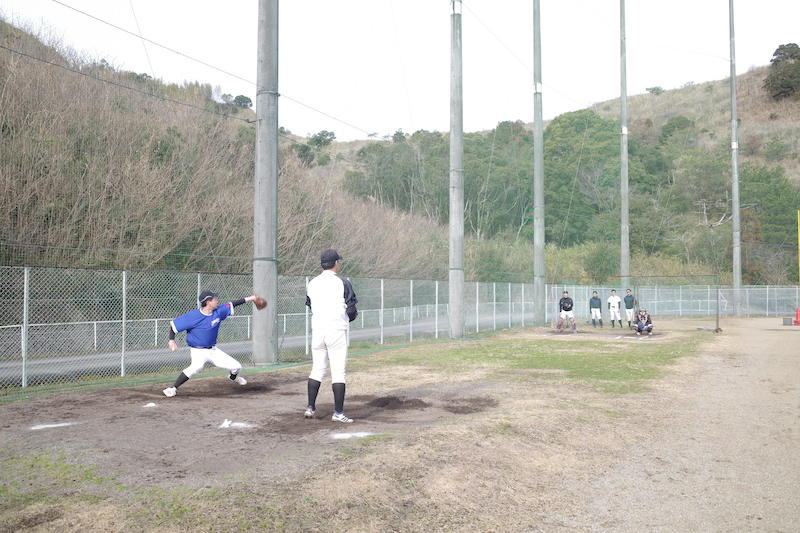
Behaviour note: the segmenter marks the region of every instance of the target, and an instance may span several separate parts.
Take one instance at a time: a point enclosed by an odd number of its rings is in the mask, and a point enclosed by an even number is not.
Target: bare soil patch
[[[800,519],[800,350],[800,328],[781,328],[774,319],[725,320],[723,334],[703,333],[706,340],[697,354],[677,360],[643,392],[622,395],[601,393],[561,371],[530,368],[502,381],[484,364],[465,365],[461,372],[442,374],[421,366],[393,364],[352,372],[345,409],[357,422],[348,425],[331,423],[332,395],[328,383],[322,386],[316,419],[304,420],[306,371],[247,375],[250,384],[242,388],[223,377],[191,380],[175,398],[164,398],[160,391],[165,385],[69,394],[0,406],[0,456],[60,455],[64,462],[92,466],[128,489],[93,504],[32,503],[12,516],[0,513],[0,528],[45,531],[79,531],[92,527],[93,519],[114,529],[208,530],[244,528],[293,531],[793,531]],[[542,328],[506,333],[504,338],[529,341],[556,340],[556,344],[591,341],[600,351],[642,343],[662,343],[666,348],[691,337],[708,322],[658,321],[659,335],[632,338],[615,329],[556,335]],[[137,500],[159,494],[164,490],[164,519],[142,523],[154,511]],[[377,438],[335,439],[342,432],[360,432]],[[35,430],[31,426],[64,422],[75,425]],[[220,427],[226,419],[253,427]],[[23,473],[16,479],[3,478],[3,483],[25,482]],[[452,344],[459,349],[485,341]]]

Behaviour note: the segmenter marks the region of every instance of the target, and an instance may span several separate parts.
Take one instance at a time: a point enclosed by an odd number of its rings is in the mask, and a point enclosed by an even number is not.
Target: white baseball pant
[[[602,319],[601,310],[598,308],[592,308],[590,309],[591,313],[591,318],[594,319]]]
[[[621,320],[621,317],[619,309],[615,309],[613,308],[611,309],[610,310],[611,320]]]
[[[312,368],[309,378],[320,382],[324,379],[327,369],[328,363],[330,363],[332,383],[346,383],[346,361],[348,349],[347,330],[334,329],[320,332],[312,332],[311,346],[312,356]]]
[[[182,371],[189,378],[203,370],[206,363],[210,363],[217,367],[226,369],[233,374],[238,373],[242,367],[238,361],[215,346],[209,349],[190,347],[191,362],[189,366]]]
[[[629,309],[627,308],[625,309],[626,313],[626,317],[627,321],[632,322],[634,317],[634,310],[633,308]]]

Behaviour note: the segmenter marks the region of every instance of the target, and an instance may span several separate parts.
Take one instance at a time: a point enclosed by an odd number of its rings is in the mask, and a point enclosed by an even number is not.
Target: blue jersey
[[[191,347],[200,348],[209,348],[215,346],[217,339],[220,323],[229,316],[234,314],[232,303],[225,303],[217,308],[210,316],[203,313],[198,309],[194,309],[174,319],[171,323],[171,327],[175,333],[183,331],[187,331],[186,343]]]

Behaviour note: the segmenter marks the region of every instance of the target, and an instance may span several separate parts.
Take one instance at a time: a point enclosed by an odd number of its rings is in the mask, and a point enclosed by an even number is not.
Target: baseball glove
[[[260,296],[257,296],[255,300],[253,302],[257,309],[260,310],[264,309],[267,305],[267,300]]]

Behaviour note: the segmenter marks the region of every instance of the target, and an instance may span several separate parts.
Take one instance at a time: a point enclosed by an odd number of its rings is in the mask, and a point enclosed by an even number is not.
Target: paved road
[[[122,353],[118,351],[75,355],[56,355],[49,357],[38,355],[27,362],[27,384],[32,385],[64,380],[75,381],[89,377],[105,377],[121,375]],[[127,350],[124,355],[125,375],[151,373],[183,367],[189,362],[189,352],[185,347],[174,353],[165,347],[144,349]],[[22,361],[18,358],[0,361],[0,387],[20,386],[22,382]],[[285,352],[282,360],[306,360],[303,350],[306,340],[304,335],[280,337],[278,351]],[[245,362],[251,361],[251,341],[244,341],[220,343],[220,347],[233,356]],[[415,340],[422,337],[432,337],[437,325],[432,316],[413,320],[413,335]],[[380,327],[363,328],[355,327],[350,332],[350,341],[380,341]],[[384,339],[409,338],[409,323],[384,325]],[[508,315],[494,317],[490,311],[480,317],[481,331],[492,329],[494,322],[500,329],[508,326]],[[448,318],[439,316],[438,328],[441,337],[447,337]],[[469,332],[474,331],[474,314]]]

